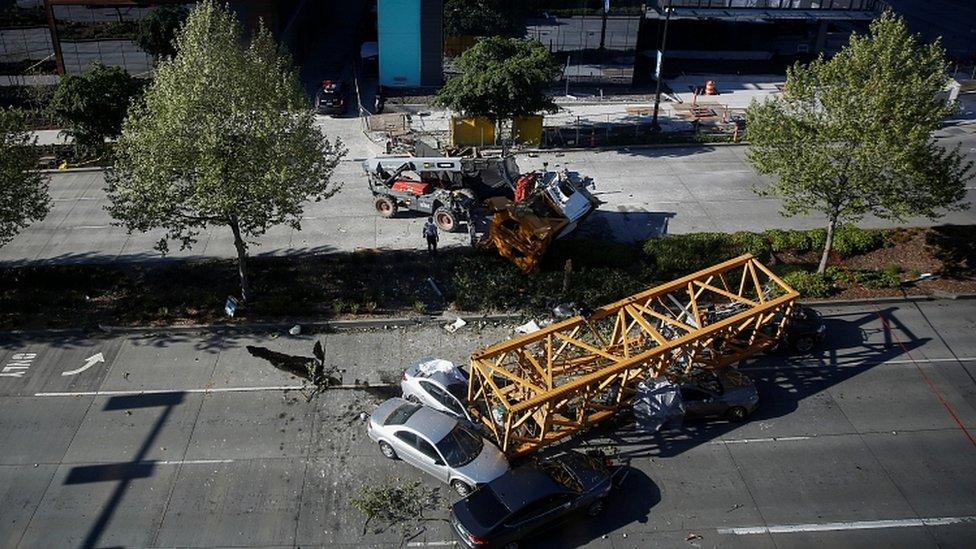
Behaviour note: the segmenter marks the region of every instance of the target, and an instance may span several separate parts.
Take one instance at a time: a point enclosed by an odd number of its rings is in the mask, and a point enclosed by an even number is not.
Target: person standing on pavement
[[[426,238],[428,254],[432,256],[435,256],[437,252],[438,234],[438,230],[436,225],[433,221],[433,217],[428,217],[427,221],[424,225],[423,230],[423,236]]]

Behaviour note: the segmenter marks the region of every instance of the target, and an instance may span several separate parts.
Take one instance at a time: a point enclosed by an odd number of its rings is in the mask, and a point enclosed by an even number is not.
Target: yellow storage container
[[[540,145],[543,133],[543,115],[530,115],[526,116],[515,117],[513,121],[512,134],[516,142],[537,147]]]
[[[495,128],[493,122],[487,118],[479,117],[453,117],[451,125],[451,138],[453,146],[475,146],[480,147],[493,145],[495,138]]]

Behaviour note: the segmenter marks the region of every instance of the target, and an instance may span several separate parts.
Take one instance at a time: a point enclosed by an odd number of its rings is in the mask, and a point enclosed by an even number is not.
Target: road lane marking
[[[145,463],[165,465],[186,465],[209,464],[221,464],[234,462],[234,459],[211,459],[207,460],[170,460],[150,461]]]
[[[0,377],[14,377],[23,378],[29,370],[37,356],[37,353],[14,353],[0,371]]]
[[[185,389],[158,389],[136,390],[111,390],[64,392],[42,392],[34,393],[34,397],[67,397],[90,396],[132,396],[174,393],[218,393],[241,392],[277,391],[300,390],[310,387],[305,385],[284,385],[280,386],[232,387]],[[394,387],[390,384],[359,385],[351,384],[331,385],[327,389],[334,390],[358,390],[380,389]]]
[[[112,225],[82,225],[78,226],[68,227],[71,229],[103,229],[112,227]]]
[[[78,368],[78,369],[62,372],[61,376],[66,376],[75,375],[85,371],[90,368],[95,364],[100,362],[103,363],[105,362],[104,355],[100,352],[96,354],[85,359],[85,364]]]
[[[917,363],[943,363],[976,362],[976,357],[960,357],[958,358],[921,358],[914,361],[907,359],[900,359],[881,361],[855,361],[838,362],[835,364],[828,364],[812,362],[803,362],[788,364],[768,366],[745,366],[738,369],[741,371],[785,370],[795,369],[829,368],[859,366],[874,366],[886,364],[897,365],[908,365]]]
[[[453,541],[431,541],[427,542],[408,542],[407,545],[409,547],[452,547],[457,545],[457,542]]]
[[[773,437],[765,438],[743,439],[718,440],[709,442],[709,444],[737,444],[760,443],[792,441],[807,440],[814,437],[804,436],[790,436],[788,437]]]
[[[36,397],[60,397],[83,396],[133,396],[154,394],[177,393],[214,393],[237,392],[250,392],[284,390],[299,390],[305,388],[300,385],[289,385],[285,386],[243,387],[208,388],[202,389],[167,389],[145,390],[118,390],[96,391],[62,392],[42,392],[33,394]]]
[[[906,519],[863,521],[820,523],[726,528],[719,528],[717,533],[736,535],[757,535],[783,533],[821,532],[830,531],[859,530],[931,526],[942,526],[967,523],[976,523],[976,516],[963,516],[959,517],[944,517],[913,519]]]

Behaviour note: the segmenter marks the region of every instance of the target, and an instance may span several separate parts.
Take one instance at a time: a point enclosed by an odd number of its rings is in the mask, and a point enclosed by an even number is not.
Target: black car
[[[803,354],[810,353],[815,347],[823,341],[825,333],[825,326],[820,314],[814,309],[801,305],[794,305],[790,317],[787,322],[785,338],[773,349],[777,351],[791,350]]]
[[[575,452],[568,452],[558,456],[512,469],[452,506],[450,520],[455,533],[465,547],[504,547],[510,549],[518,547],[518,541],[532,534],[557,525],[582,510],[591,516],[601,513],[605,504],[604,499],[612,487],[612,475],[606,464],[598,458]]]
[[[320,114],[341,114],[345,113],[347,109],[346,92],[346,87],[342,81],[338,80],[324,80],[321,84],[315,96],[315,109]]]
[[[719,373],[709,372],[701,374],[680,384],[680,390],[685,411],[685,417],[691,418],[724,417],[733,421],[740,421],[758,407],[759,397],[755,384],[751,378],[735,370],[727,369]]]

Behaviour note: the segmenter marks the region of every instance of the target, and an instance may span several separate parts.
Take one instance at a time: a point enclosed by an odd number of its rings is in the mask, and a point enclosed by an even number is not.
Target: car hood
[[[509,464],[504,454],[488,441],[485,441],[482,450],[474,460],[467,464],[456,469],[457,473],[466,477],[477,484],[485,484],[497,478],[510,469]]]

